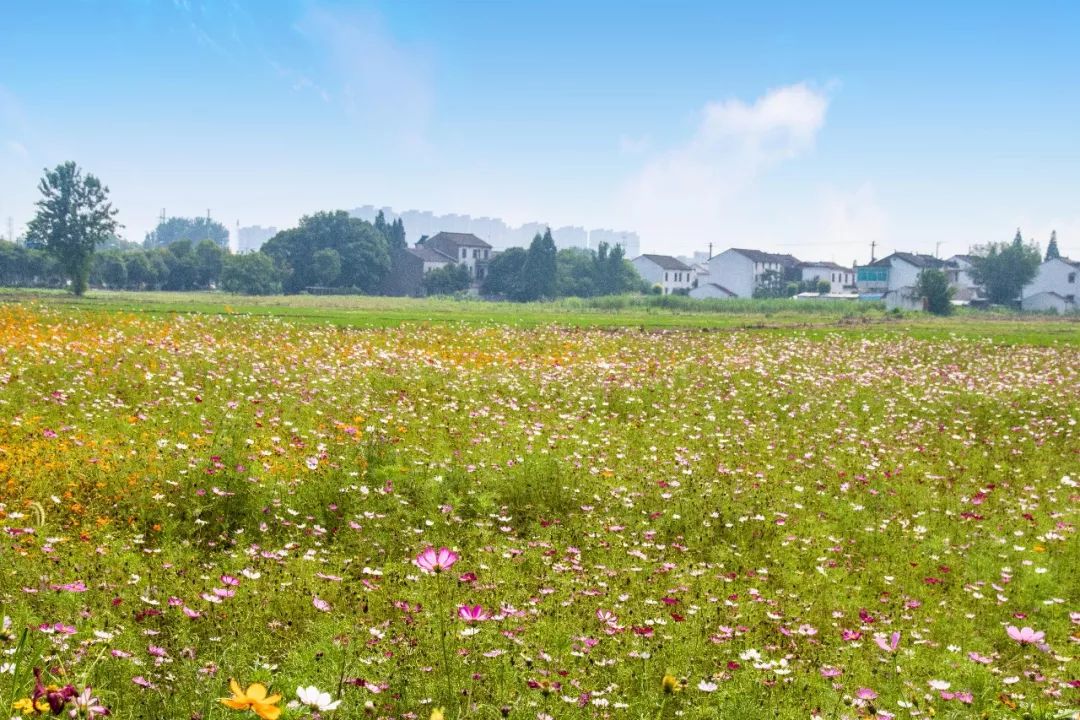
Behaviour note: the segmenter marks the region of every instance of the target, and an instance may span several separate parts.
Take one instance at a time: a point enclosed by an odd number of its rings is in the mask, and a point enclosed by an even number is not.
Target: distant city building
[[[264,227],[256,225],[257,226],[238,227],[236,231],[236,251],[241,253],[258,251],[264,243],[272,237],[277,234],[278,230],[274,227]]]
[[[355,217],[373,223],[381,210],[388,223],[400,218],[405,225],[406,239],[411,246],[424,236],[430,237],[440,232],[471,234],[500,250],[515,247],[526,248],[537,234],[541,234],[550,226],[540,222],[527,223],[513,228],[500,218],[484,217],[474,217],[462,214],[437,215],[429,211],[409,210],[398,214],[391,208],[366,205],[354,209],[349,213]],[[637,233],[611,230],[597,230],[589,231],[582,227],[566,226],[551,230],[557,248],[578,247],[596,249],[602,240],[610,245],[622,245],[628,258],[637,256],[640,252],[640,241]]]
[[[596,229],[589,232],[589,248],[596,250],[602,241],[613,247],[618,245],[623,248],[625,257],[634,258],[640,256],[640,239],[637,233],[604,229]]]

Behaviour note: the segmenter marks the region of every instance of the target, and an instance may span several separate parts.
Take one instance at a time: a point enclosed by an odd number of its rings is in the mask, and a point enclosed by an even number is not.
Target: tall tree
[[[219,222],[203,217],[190,218],[184,217],[171,217],[159,223],[155,229],[146,235],[143,244],[146,248],[164,247],[180,240],[188,240],[194,245],[203,240],[209,239],[222,248],[228,248],[229,234],[227,228]]]
[[[1051,234],[1050,240],[1047,248],[1044,260],[1047,261],[1061,257],[1056,236],[1056,229]]]
[[[526,301],[555,298],[557,289],[557,251],[549,227],[543,235],[537,234],[531,242],[521,274],[519,286],[520,295],[517,299]]]
[[[954,309],[951,302],[955,289],[949,285],[948,280],[944,273],[937,269],[924,269],[918,276],[915,288],[916,296],[922,299],[925,304],[925,309],[929,312],[936,315],[951,315]]]
[[[37,214],[28,226],[28,238],[46,249],[56,257],[71,283],[71,291],[80,296],[85,292],[92,259],[96,246],[114,233],[121,226],[115,219],[117,212],[108,201],[108,189],[92,174],[84,175],[74,162],[65,162],[51,171],[47,169],[38,187],[43,196],[37,203]]]
[[[976,282],[984,286],[989,300],[994,303],[1005,304],[1014,302],[1019,296],[1024,286],[1030,283],[1036,274],[1041,260],[1041,254],[1035,244],[1024,242],[1019,229],[1011,243],[991,243],[977,247],[973,251],[971,275]]]
[[[510,298],[517,298],[520,293],[521,272],[527,258],[527,252],[519,247],[512,247],[492,257],[481,285],[481,293],[486,296]]]

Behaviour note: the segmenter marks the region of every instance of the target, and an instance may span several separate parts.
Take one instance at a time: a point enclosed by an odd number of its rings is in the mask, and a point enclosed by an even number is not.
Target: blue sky
[[[18,230],[31,216],[41,169],[72,158],[108,183],[130,239],[141,239],[162,208],[176,215],[212,214],[227,224],[290,226],[305,212],[370,204],[501,217],[512,223],[531,221],[637,230],[649,251],[676,253],[744,245],[840,262],[868,259],[871,240],[883,251],[963,252],[976,243],[1010,238],[1018,226],[1043,245],[1054,228],[1063,252],[1080,253],[1080,3],[829,3],[623,2],[162,2],[13,2],[4,6],[0,60],[0,232],[12,216]]]

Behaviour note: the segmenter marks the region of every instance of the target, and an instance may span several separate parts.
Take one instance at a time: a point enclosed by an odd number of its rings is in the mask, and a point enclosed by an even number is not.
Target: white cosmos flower
[[[716,683],[704,680],[701,680],[697,686],[699,690],[708,693],[715,691],[719,687]]]
[[[934,679],[929,681],[928,684],[932,689],[941,691],[948,690],[951,685],[952,684],[946,681],[938,680]]]
[[[333,700],[329,693],[321,691],[315,686],[297,687],[297,695],[301,703],[320,712],[327,712],[335,710],[340,704],[341,700]]]

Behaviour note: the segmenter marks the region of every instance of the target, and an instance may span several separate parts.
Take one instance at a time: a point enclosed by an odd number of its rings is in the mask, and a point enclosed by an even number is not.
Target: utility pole
[[[871,263],[875,262],[876,258],[875,256],[876,240],[875,240],[871,242],[871,257],[870,261]]]
[[[939,258],[940,251],[940,247],[942,243],[942,241],[938,241],[936,242],[935,251],[935,258]]]
[[[14,224],[13,217],[9,216],[7,220],[8,222],[8,237],[9,241],[13,244],[15,243]]]
[[[708,248],[708,260],[709,258],[710,260],[713,255],[713,243],[709,241]]]

